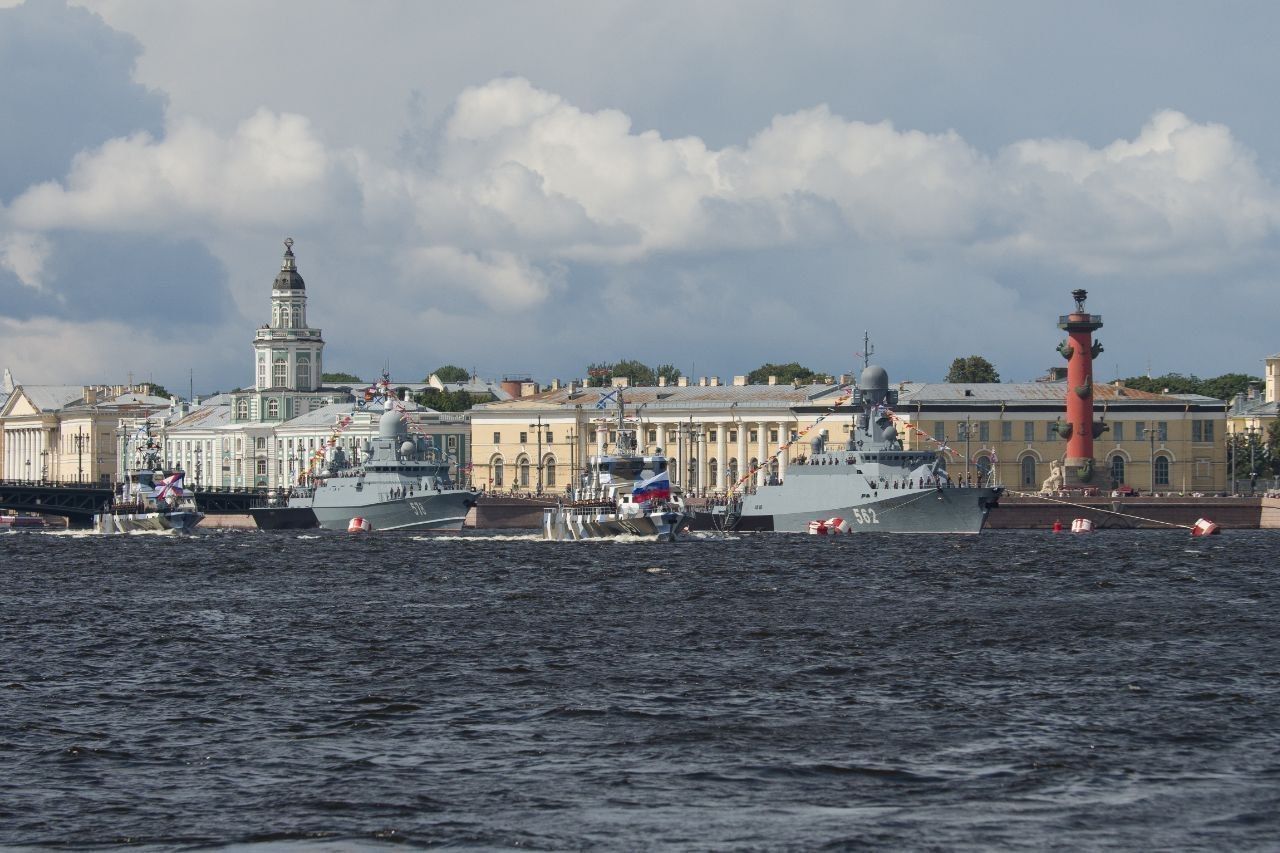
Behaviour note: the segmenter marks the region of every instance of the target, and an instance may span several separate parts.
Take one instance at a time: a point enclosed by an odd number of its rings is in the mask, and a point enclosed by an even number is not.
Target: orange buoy
[[[1052,531],[1055,533],[1059,533],[1063,531],[1063,526],[1060,520],[1054,520],[1052,527]]]
[[[352,518],[349,523],[347,530],[350,533],[358,533],[369,532],[371,529],[371,524],[367,519],[358,516]]]
[[[1191,528],[1191,536],[1197,537],[1220,534],[1220,529],[1217,524],[1204,518],[1199,518]]]

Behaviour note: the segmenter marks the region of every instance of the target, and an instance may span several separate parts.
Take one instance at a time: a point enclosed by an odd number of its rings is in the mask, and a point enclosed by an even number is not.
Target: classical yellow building
[[[720,493],[736,483],[786,477],[787,465],[809,453],[809,442],[821,431],[829,442],[843,442],[852,428],[853,413],[840,404],[847,393],[842,385],[748,385],[739,377],[729,386],[712,377],[694,384],[621,388],[626,416],[638,429],[643,452],[664,452],[671,460],[673,481],[694,494]],[[1066,444],[1052,429],[1064,412],[1065,382],[958,384],[905,383],[899,386],[898,429],[909,448],[943,449],[951,474],[993,480],[1016,490],[1037,490],[1049,473],[1049,462],[1062,460]],[[1197,395],[1160,395],[1109,384],[1095,386],[1095,415],[1110,427],[1095,443],[1096,481],[1102,489],[1125,483],[1144,492],[1219,493],[1227,488],[1225,402]],[[528,397],[478,406],[472,410],[473,480],[492,491],[561,492],[578,479],[588,456],[612,445],[616,432],[617,411],[613,388],[586,388],[573,384]]]
[[[16,385],[0,409],[0,433],[3,437],[0,459],[0,479],[31,481],[109,483],[119,467],[120,450],[126,431],[132,431],[135,423],[170,408],[172,401],[148,394],[150,386],[102,386]]]

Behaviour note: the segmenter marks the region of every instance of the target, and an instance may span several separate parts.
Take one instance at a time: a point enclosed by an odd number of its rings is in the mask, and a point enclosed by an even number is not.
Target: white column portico
[[[738,458],[738,479],[744,478],[748,472],[748,446],[749,436],[747,421],[740,421],[737,423],[738,439],[738,446],[737,450]]]
[[[717,489],[722,491],[726,490],[729,484],[728,479],[728,465],[727,452],[728,431],[732,423],[724,420],[716,423],[717,434],[716,447],[717,471],[717,482],[712,485]]]
[[[697,462],[697,487],[700,492],[705,493],[709,490],[710,485],[709,481],[708,438],[705,424],[700,424],[697,428],[698,445]]]
[[[757,486],[764,486],[767,481],[768,468],[767,449],[767,422],[762,420],[757,423],[757,451],[758,469],[756,477]]]

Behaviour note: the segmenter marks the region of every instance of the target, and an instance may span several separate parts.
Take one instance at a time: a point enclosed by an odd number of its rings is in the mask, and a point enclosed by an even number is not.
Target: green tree
[[[615,362],[602,362],[592,363],[587,366],[588,385],[594,387],[603,387],[610,384],[612,378],[627,377],[631,386],[651,386],[656,385],[659,377],[665,377],[669,383],[682,375],[679,369],[669,364],[659,365],[656,369],[634,359],[625,359]]]
[[[473,404],[472,396],[467,392],[461,389],[454,391],[443,391],[433,388],[428,388],[414,396],[415,401],[420,405],[444,412],[459,412],[469,410]]]
[[[997,383],[1001,381],[998,373],[993,365],[984,357],[977,355],[972,355],[966,358],[956,358],[951,365],[945,381],[949,383]]]
[[[778,383],[790,384],[796,381],[806,383],[814,380],[817,375],[814,371],[795,362],[785,364],[765,363],[748,374],[747,379],[749,384],[766,384],[769,376],[776,376]]]
[[[321,375],[322,382],[337,383],[346,383],[361,384],[364,382],[357,376],[343,372],[326,372]]]
[[[447,364],[436,369],[433,373],[441,381],[445,383],[460,383],[469,381],[470,377],[470,372],[464,368],[455,365]],[[423,381],[429,381],[429,376]]]
[[[1226,401],[1231,400],[1236,394],[1245,392],[1250,384],[1262,385],[1262,378],[1239,373],[1224,374],[1215,378],[1201,379],[1195,375],[1185,376],[1179,373],[1170,373],[1161,376],[1153,377],[1132,377],[1122,380],[1126,386],[1137,390],[1155,393],[1188,394],[1199,394]]]
[[[153,396],[169,399],[175,397],[165,387],[156,383],[146,383],[150,386],[150,390],[146,392]]]
[[[655,370],[656,376],[660,379],[665,379],[669,384],[673,384],[682,374],[681,369],[669,364],[661,364]]]

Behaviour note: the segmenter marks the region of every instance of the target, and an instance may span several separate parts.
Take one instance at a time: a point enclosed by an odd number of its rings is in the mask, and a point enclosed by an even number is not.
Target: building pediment
[[[20,417],[40,414],[40,410],[19,385],[9,397],[0,413],[0,418]]]

